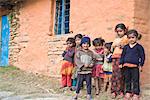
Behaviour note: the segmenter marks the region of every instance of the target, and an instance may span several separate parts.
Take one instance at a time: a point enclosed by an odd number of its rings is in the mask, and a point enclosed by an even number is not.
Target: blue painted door
[[[0,41],[1,39],[1,43],[0,50],[1,48],[0,53],[0,66],[8,66],[9,65],[8,60],[9,62],[9,56],[8,58],[9,54],[9,47],[8,49],[9,45],[9,34],[10,36],[9,24],[8,17],[6,16],[2,16],[1,21],[1,36],[0,37],[1,37]]]

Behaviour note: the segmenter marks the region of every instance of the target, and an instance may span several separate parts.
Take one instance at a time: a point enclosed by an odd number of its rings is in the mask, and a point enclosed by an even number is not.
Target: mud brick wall
[[[144,71],[143,71],[141,79],[145,81],[141,81],[144,83],[150,83],[150,77],[149,79],[150,71],[149,72],[150,68],[149,66],[150,64],[150,48],[149,50],[150,46],[149,44],[150,42],[150,28],[149,30],[150,22],[150,0],[134,0],[136,1],[135,3],[134,22],[135,23],[134,26],[139,32],[140,33],[142,34],[142,38],[139,42],[144,46],[146,53],[146,60],[144,68],[143,66]]]
[[[150,19],[150,13],[149,0],[91,0],[70,0],[70,31],[73,31],[73,34],[63,35],[54,35],[55,11],[55,0],[27,0],[20,10],[20,15],[18,16],[19,20],[19,24],[20,26],[17,30],[17,34],[14,32],[11,33],[10,48],[10,64],[19,67],[20,69],[35,73],[39,73],[52,76],[60,76],[60,71],[62,59],[61,55],[65,47],[64,43],[65,43],[67,37],[71,37],[78,33],[82,33],[87,35],[91,37],[92,39],[96,37],[102,37],[108,41],[112,41],[115,37],[115,33],[114,31],[115,25],[121,22],[125,24],[131,28],[135,28],[144,35],[140,42],[143,44],[146,49],[147,58],[146,63],[144,70],[144,74],[145,75],[141,76],[147,80],[149,75],[149,71],[145,71],[150,69],[148,65],[150,64],[148,56],[150,56],[149,45],[148,46],[150,35],[150,31],[148,27],[150,24],[149,17]]]
[[[76,0],[71,0],[70,5],[71,5],[70,12],[70,31],[73,31],[73,34],[63,35],[58,36],[54,35],[55,11],[55,0],[27,0],[20,10],[20,15],[18,16],[19,20],[20,27],[17,30],[18,34],[14,37],[13,33],[11,33],[11,38],[14,38],[9,42],[11,43],[10,48],[10,64],[11,64],[18,67],[23,70],[30,71],[28,72],[41,73],[46,75],[55,76],[59,76],[61,65],[62,58],[61,55],[64,49],[65,49],[65,45],[62,44],[64,44],[67,37],[73,36],[78,33],[82,33],[88,35],[93,39],[93,38],[102,36],[104,38],[108,41],[112,41],[115,37],[114,28],[116,24],[122,22],[129,26],[133,27],[133,20],[134,13],[133,8],[134,4],[134,0],[125,0],[127,1],[119,0],[112,0],[114,1],[106,0],[87,0],[78,1]],[[130,9],[126,9],[126,7],[128,8]]]
[[[136,0],[93,0],[79,0],[81,1],[75,0],[71,0],[71,13],[70,24],[71,30],[75,33],[81,32],[88,34],[89,34],[92,36],[98,37],[102,36],[103,37],[108,41],[113,41],[114,38],[116,34],[115,35],[114,29],[116,25],[117,24],[122,22],[128,26],[131,26],[128,28],[132,28],[134,24],[134,19],[133,21],[134,13],[134,1]],[[109,35],[109,39],[108,37]]]
[[[49,47],[48,42],[50,35],[49,37],[50,18],[50,1],[52,0],[27,0],[22,6],[19,12],[21,13],[18,15],[19,21],[19,28],[18,28],[16,33],[12,32],[11,31],[10,50],[10,64],[18,67],[23,70],[29,71],[29,72],[46,74],[48,72],[47,70],[49,61],[48,56],[48,49]]]
[[[49,65],[48,63],[49,67],[48,65],[48,71],[51,76],[55,76],[59,77],[60,75],[61,64],[63,60],[62,55],[62,54],[66,47],[66,39],[69,37],[74,37],[74,34],[65,34],[67,35],[55,36],[50,37],[50,38],[48,42],[49,46],[48,53]]]

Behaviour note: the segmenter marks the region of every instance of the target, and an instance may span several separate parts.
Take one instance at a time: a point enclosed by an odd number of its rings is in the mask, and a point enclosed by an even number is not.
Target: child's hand
[[[142,66],[139,66],[139,71],[142,72],[143,70],[142,71]]]
[[[92,62],[89,66],[89,67],[93,67],[94,65]]]
[[[119,68],[122,68],[123,66],[124,65],[119,65]]]
[[[106,62],[109,62],[109,59],[106,59]]]
[[[89,65],[88,64],[84,64],[84,67],[89,67]]]

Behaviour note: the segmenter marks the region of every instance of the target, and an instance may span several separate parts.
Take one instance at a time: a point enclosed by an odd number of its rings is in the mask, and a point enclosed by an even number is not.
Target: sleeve
[[[91,51],[92,55],[92,59],[91,64],[89,67],[93,67],[93,66],[95,63],[96,57],[94,53],[92,52]]]
[[[120,60],[119,64],[124,64],[124,57],[126,53],[126,50],[127,46],[124,46],[123,49]]]
[[[108,63],[111,63],[112,61],[112,54],[110,54],[108,58]]]
[[[78,50],[75,55],[75,63],[77,66],[77,67],[81,69],[84,65],[85,64],[81,62],[80,57],[80,52]]]
[[[64,57],[67,52],[65,50],[62,54],[62,57]]]
[[[75,50],[73,49],[69,50],[68,50],[67,54],[69,57],[73,57],[75,53]]]
[[[115,42],[113,42],[111,48],[112,53],[113,52],[115,48]]]
[[[144,65],[145,59],[145,52],[143,47],[141,45],[139,48],[140,59],[139,60],[140,64],[138,65],[143,66]]]

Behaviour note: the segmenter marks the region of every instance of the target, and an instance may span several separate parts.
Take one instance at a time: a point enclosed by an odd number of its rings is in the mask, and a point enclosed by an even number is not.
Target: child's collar
[[[136,42],[133,44],[129,44],[130,48],[132,48],[138,43]]]
[[[88,52],[90,50],[88,49],[86,50],[82,48],[81,50],[85,52]]]

